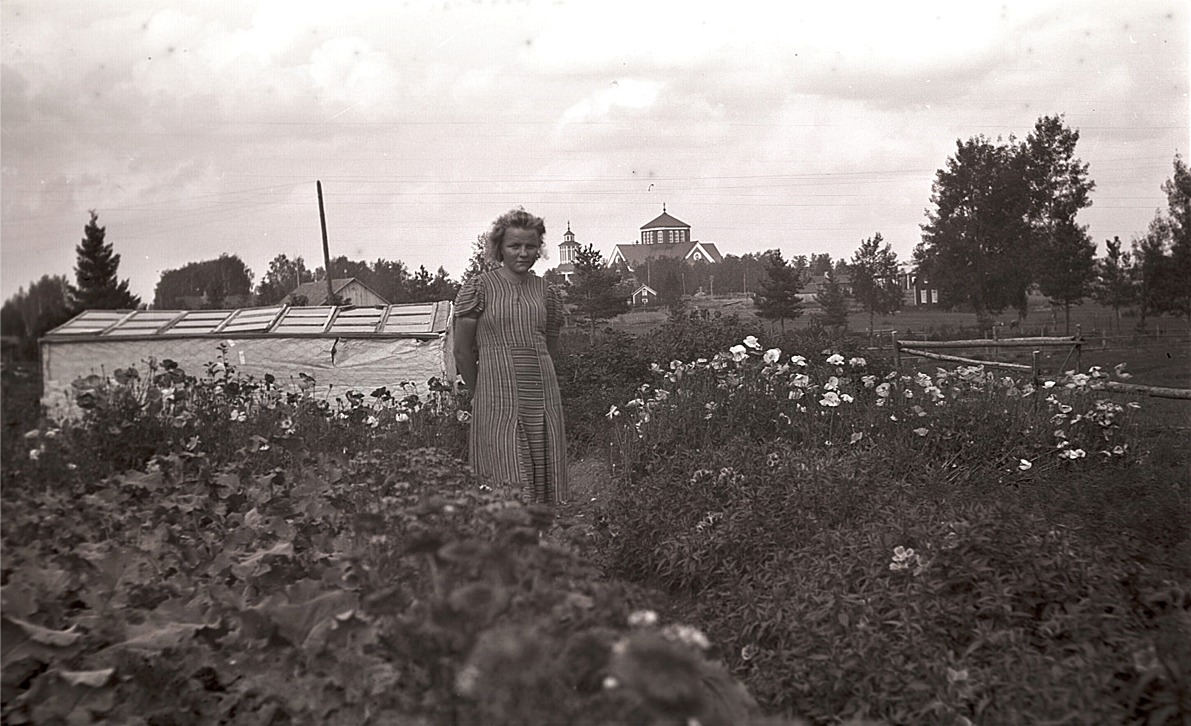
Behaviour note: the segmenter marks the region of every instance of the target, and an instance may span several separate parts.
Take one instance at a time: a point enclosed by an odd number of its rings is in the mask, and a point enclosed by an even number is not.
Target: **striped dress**
[[[562,301],[544,280],[531,273],[522,283],[510,280],[498,269],[474,277],[462,286],[455,303],[455,316],[477,318],[478,373],[469,443],[470,466],[479,478],[491,485],[520,492],[526,502],[563,503],[568,495],[565,438],[562,404],[553,362],[547,347],[547,338],[557,339],[563,322]]]

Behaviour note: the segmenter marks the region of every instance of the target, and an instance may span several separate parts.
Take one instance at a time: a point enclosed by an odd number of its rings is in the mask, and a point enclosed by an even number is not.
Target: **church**
[[[635,267],[652,258],[678,258],[690,263],[723,261],[723,257],[714,244],[691,239],[691,226],[668,214],[664,205],[661,214],[641,227],[638,240],[630,244],[617,244],[607,262],[608,266],[623,265],[631,274]],[[559,247],[560,258],[557,271],[568,283],[574,273],[574,264],[580,245],[576,240],[568,222],[567,230]]]

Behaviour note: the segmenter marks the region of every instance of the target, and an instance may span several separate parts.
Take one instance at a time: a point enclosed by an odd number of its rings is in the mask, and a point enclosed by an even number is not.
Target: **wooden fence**
[[[1081,357],[1084,340],[1081,334],[1068,337],[1042,337],[997,339],[995,330],[992,339],[981,339],[938,341],[898,341],[897,331],[889,331],[892,344],[895,369],[900,369],[903,355],[968,365],[975,365],[1027,373],[1036,385],[1041,381],[1039,364],[1040,348],[1051,347],[1065,347],[1069,350],[1060,369],[1064,369],[1071,356],[1075,356],[1075,370],[1081,370]],[[1174,388],[1131,384],[1110,381],[1099,384],[1102,390],[1114,392],[1155,397],[1191,400],[1191,390]],[[1030,365],[997,360],[984,360],[932,351],[937,350],[975,348],[992,349],[995,357],[999,357],[1000,349],[1031,348],[1032,360]]]

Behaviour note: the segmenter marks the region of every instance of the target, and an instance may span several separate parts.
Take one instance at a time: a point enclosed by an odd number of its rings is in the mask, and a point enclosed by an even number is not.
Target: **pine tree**
[[[1059,223],[1047,240],[1043,242],[1038,256],[1039,262],[1038,278],[1040,291],[1054,304],[1062,305],[1065,311],[1066,333],[1070,335],[1070,309],[1073,304],[1077,304],[1090,294],[1096,271],[1095,258],[1095,245],[1088,236],[1085,227],[1072,223]]]
[[[822,286],[816,296],[816,301],[821,306],[824,324],[834,328],[838,331],[846,330],[848,323],[848,308],[847,297],[837,281],[834,274],[828,273]]]
[[[870,319],[870,335],[874,327],[875,313],[887,314],[899,309],[902,301],[902,292],[897,283],[898,268],[896,254],[887,242],[882,248],[883,239],[879,231],[873,237],[863,241],[859,249],[854,253],[849,269],[852,285],[852,296],[868,311]]]
[[[1129,252],[1122,250],[1122,242],[1118,236],[1106,241],[1106,254],[1104,258],[1097,261],[1096,279],[1093,285],[1092,294],[1097,301],[1113,309],[1118,329],[1120,325],[1121,309],[1136,300],[1136,283],[1134,276],[1133,260]]]
[[[803,284],[803,270],[787,262],[779,250],[772,250],[766,253],[767,261],[761,291],[754,294],[754,304],[757,310],[757,315],[763,319],[778,320],[783,334],[785,320],[797,318],[802,314],[801,301],[798,296]]]
[[[604,264],[602,256],[591,244],[579,249],[576,254],[571,285],[567,292],[567,301],[572,304],[581,322],[588,325],[590,339],[594,341],[596,322],[609,319],[628,311],[630,307],[630,293],[619,271]]]
[[[105,228],[97,226],[97,212],[90,210],[90,222],[84,228],[85,236],[76,248],[77,260],[75,268],[76,286],[70,286],[71,307],[75,313],[90,309],[137,309],[141,303],[140,298],[129,291],[127,279],[120,281],[117,277],[120,255],[114,253],[112,245],[105,242]]]

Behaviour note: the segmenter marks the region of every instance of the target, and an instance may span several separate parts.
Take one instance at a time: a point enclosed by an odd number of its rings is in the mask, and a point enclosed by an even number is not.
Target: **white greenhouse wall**
[[[396,393],[401,382],[413,382],[419,395],[428,393],[427,381],[434,376],[449,384],[456,377],[449,333],[430,338],[394,338],[274,337],[221,339],[213,337],[140,340],[93,339],[75,341],[43,340],[40,347],[43,388],[42,405],[52,417],[75,414],[71,382],[94,373],[109,378],[117,368],[135,367],[143,379],[149,376],[148,360],[174,359],[187,374],[201,379],[206,376],[207,364],[218,360],[220,342],[228,344],[227,360],[238,373],[261,380],[270,373],[284,389],[297,384],[301,372],[315,378],[314,395],[331,399],[351,390],[367,394],[383,385]]]

